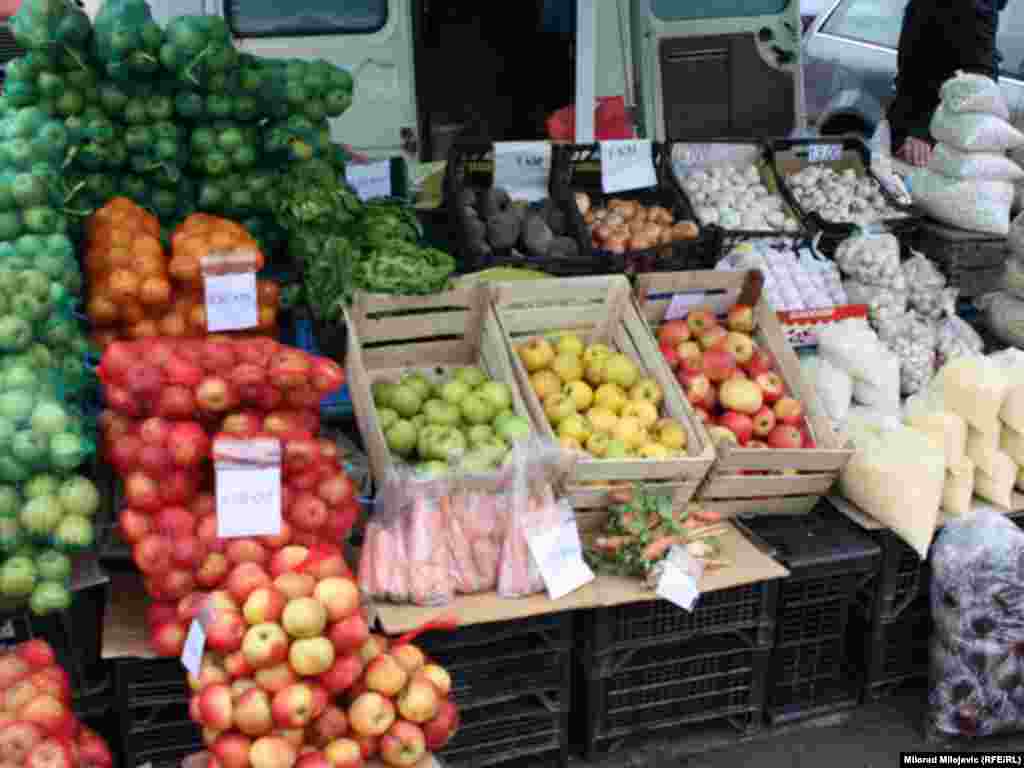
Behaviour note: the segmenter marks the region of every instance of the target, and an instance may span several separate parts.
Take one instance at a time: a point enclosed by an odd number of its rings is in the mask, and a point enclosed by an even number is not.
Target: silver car
[[[893,96],[897,64],[897,48],[906,0],[839,0],[831,2],[827,10],[820,14],[805,34],[803,42],[806,106],[809,121],[822,134],[836,135],[849,133],[871,136]],[[997,48],[1001,56],[1001,82],[1016,124],[1024,123],[1024,0],[1012,0],[1000,18]]]

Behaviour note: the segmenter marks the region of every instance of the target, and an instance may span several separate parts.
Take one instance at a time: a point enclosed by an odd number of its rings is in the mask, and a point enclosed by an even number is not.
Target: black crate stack
[[[702,595],[691,614],[664,600],[593,609],[582,614],[582,649],[578,649],[574,702],[574,742],[581,745],[587,760],[615,750],[635,739],[659,735],[678,736],[682,727],[703,724],[713,727],[728,723],[744,736],[758,730],[762,724],[778,583],[767,581]]]
[[[116,660],[114,666],[115,702],[120,736],[120,768],[180,768],[183,759],[204,749],[200,729],[189,717],[190,694],[184,669],[179,659],[145,659],[128,658]]]
[[[574,630],[572,613],[559,613],[506,622],[467,626],[451,632],[433,632],[420,637],[416,642],[428,656],[447,669],[453,680],[453,693],[460,712],[461,726],[452,741],[438,754],[447,768],[476,768],[480,766],[564,766],[568,759],[568,723],[571,701],[572,653]]]
[[[826,501],[822,502],[806,516],[765,517],[744,521],[751,532],[775,550],[775,557],[790,570],[790,576],[780,583],[775,642],[771,663],[766,711],[769,724],[776,725],[853,708],[860,702],[862,666],[854,656],[848,637],[858,594],[867,583],[875,578],[879,565],[880,549],[872,539],[836,513]]]

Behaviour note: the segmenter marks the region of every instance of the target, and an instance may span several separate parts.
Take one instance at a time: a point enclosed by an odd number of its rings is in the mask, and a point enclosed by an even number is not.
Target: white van
[[[189,13],[223,14],[243,50],[264,57],[322,58],[351,70],[356,82],[353,107],[331,127],[335,138],[370,156],[406,155],[410,160],[442,158],[453,133],[474,128],[491,139],[542,138],[544,116],[574,100],[573,33],[547,23],[558,13],[575,19],[575,0],[522,0],[484,3],[479,0],[302,0],[293,5],[275,0],[149,0],[158,19]],[[801,127],[800,0],[578,0],[592,3],[596,11],[595,95],[625,95],[641,135],[657,139],[784,135]]]

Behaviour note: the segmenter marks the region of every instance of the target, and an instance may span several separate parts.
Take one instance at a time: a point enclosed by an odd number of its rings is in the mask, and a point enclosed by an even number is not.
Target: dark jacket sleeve
[[[906,10],[899,43],[897,93],[888,113],[894,149],[898,149],[909,136],[931,142],[930,123],[939,102],[939,91],[942,84],[960,69],[998,78],[996,38],[1001,0],[947,0],[943,3],[936,3],[932,0],[910,0]],[[939,40],[944,41],[940,47],[934,44]]]

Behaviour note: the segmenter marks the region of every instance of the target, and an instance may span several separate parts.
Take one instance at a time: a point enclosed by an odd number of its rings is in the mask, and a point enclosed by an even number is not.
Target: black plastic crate
[[[863,667],[861,677],[864,682],[863,693],[867,700],[876,700],[892,692],[903,683],[926,679],[929,671],[930,641],[933,627],[928,598],[926,596],[915,601],[904,613],[894,620],[885,622],[877,621],[872,622],[858,616],[852,617],[850,625],[850,647],[853,658],[861,660]]]
[[[531,693],[498,701],[482,706],[461,707],[460,712],[460,728],[452,740],[438,755],[446,766],[457,768],[482,768],[499,765],[516,766],[565,766],[568,760],[568,728],[570,689],[568,685],[557,689]]]
[[[697,223],[693,210],[672,179],[673,172],[662,143],[652,143],[652,156],[657,180],[655,187],[604,194],[602,187],[600,156],[600,144],[559,144],[554,147],[551,185],[552,197],[569,206],[569,212],[577,232],[577,237],[584,245],[596,264],[602,264],[609,272],[631,274],[649,272],[712,268],[718,260],[721,242],[720,231],[698,229],[698,238],[690,240],[680,240],[644,249],[616,253],[593,246],[590,229],[575,204],[575,194],[582,191],[590,196],[592,207],[599,207],[604,200],[618,199],[638,202],[646,206],[660,205],[671,212],[676,223],[691,221]]]
[[[121,768],[181,768],[183,760],[205,749],[199,727],[192,725],[192,732],[182,729],[156,734],[140,742],[124,742],[120,751],[121,758],[120,762]]]
[[[589,236],[583,238],[580,230],[573,225],[572,215],[576,210],[574,201],[564,198],[558,198],[549,192],[550,204],[555,206],[567,223],[567,236],[576,241],[579,256],[574,259],[555,259],[543,258],[524,252],[517,247],[495,248],[487,255],[475,253],[470,245],[467,229],[468,217],[461,202],[464,190],[492,188],[494,180],[494,146],[492,142],[464,141],[454,144],[449,153],[444,180],[444,199],[449,218],[450,237],[454,240],[453,249],[459,272],[471,272],[494,267],[514,267],[539,270],[557,276],[580,276],[608,273],[607,261],[595,260],[590,248]],[[552,168],[557,157],[552,149]]]
[[[162,723],[171,723],[189,720],[188,708],[190,693],[187,682],[187,674],[179,659],[132,659],[115,659],[114,666],[114,693],[124,738],[148,733]]]
[[[814,716],[823,715],[855,707],[859,704],[861,685],[857,666],[850,656],[850,651],[843,637],[830,637],[775,649],[772,655],[766,711],[768,721],[773,726]]]
[[[585,655],[589,658],[623,649],[675,641],[680,642],[704,635],[731,632],[741,634],[752,648],[771,643],[774,631],[779,581],[770,580],[702,594],[691,613],[665,600],[655,600],[610,607],[600,607],[583,612],[581,616]]]
[[[617,652],[595,663],[580,658],[574,702],[574,742],[580,743],[587,758],[613,751],[632,741],[665,732],[676,733],[683,726],[726,721],[746,735],[758,730],[762,721],[768,668],[771,652],[769,648],[752,648],[746,637],[737,632],[702,637],[684,643],[674,642]]]
[[[881,548],[881,564],[877,577],[863,586],[858,595],[858,609],[865,619],[877,622],[889,622],[898,618],[922,597],[927,598],[930,581],[930,568],[927,561],[922,561],[918,554],[896,534],[888,529],[868,532]]]

